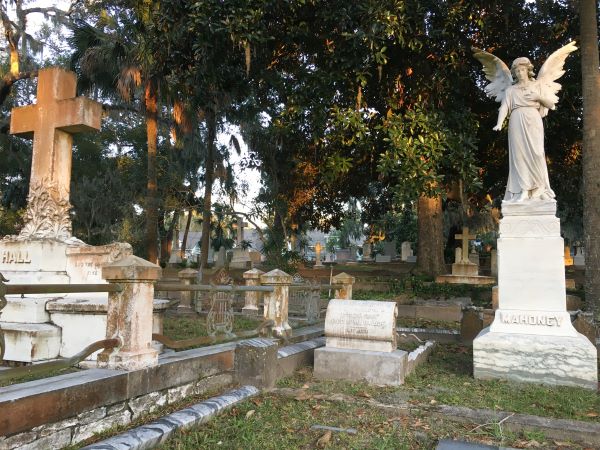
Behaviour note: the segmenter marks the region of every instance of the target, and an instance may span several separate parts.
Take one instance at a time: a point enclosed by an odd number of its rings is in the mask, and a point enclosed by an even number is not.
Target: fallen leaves
[[[254,410],[250,410],[246,413],[245,418],[248,419],[254,415],[255,414],[255,410],[253,409]]]
[[[328,431],[316,441],[316,446],[319,448],[323,448],[331,441],[332,435],[332,431]]]

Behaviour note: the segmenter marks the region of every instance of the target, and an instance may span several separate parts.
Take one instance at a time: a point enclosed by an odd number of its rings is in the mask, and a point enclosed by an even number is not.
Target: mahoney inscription
[[[28,251],[17,251],[3,250],[0,255],[0,262],[3,264],[31,264],[31,259]]]
[[[503,324],[507,324],[554,327],[560,327],[564,319],[563,317],[557,315],[537,314],[501,313],[500,318]]]

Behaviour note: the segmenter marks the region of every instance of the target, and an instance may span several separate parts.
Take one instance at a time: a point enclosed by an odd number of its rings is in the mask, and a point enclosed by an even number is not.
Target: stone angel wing
[[[551,54],[541,68],[538,75],[537,80],[540,85],[542,95],[552,102],[552,109],[555,109],[555,105],[559,99],[557,94],[561,88],[560,84],[555,82],[555,80],[559,79],[565,72],[563,68],[566,59],[569,54],[577,50],[574,40],[558,50]],[[540,109],[540,113],[544,118],[548,112],[548,108],[542,107]]]
[[[482,63],[484,72],[487,79],[491,82],[484,88],[488,97],[493,98],[498,102],[502,102],[507,88],[513,84],[513,78],[510,70],[502,60],[492,54],[472,46],[473,56]]]

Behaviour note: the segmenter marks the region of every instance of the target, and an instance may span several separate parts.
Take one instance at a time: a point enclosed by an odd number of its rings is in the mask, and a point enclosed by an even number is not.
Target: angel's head
[[[527,71],[527,76],[529,80],[534,80],[535,74],[533,70],[533,66],[528,58],[524,57],[519,57],[514,60],[511,66],[511,71],[513,78],[519,80],[518,68],[525,67]]]

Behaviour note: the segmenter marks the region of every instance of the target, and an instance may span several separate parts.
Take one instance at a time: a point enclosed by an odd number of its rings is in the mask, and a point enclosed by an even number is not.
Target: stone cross
[[[237,243],[239,247],[244,239],[244,227],[248,225],[248,223],[244,222],[242,218],[238,216],[236,219],[237,229]]]
[[[468,248],[469,240],[472,240],[476,238],[476,235],[469,235],[469,228],[463,226],[462,230],[462,234],[456,234],[454,239],[462,240],[462,248],[461,263],[469,263],[468,256],[469,255]]]
[[[72,156],[72,133],[100,130],[102,110],[101,104],[85,97],[76,97],[76,74],[60,68],[39,69],[36,104],[14,108],[11,115],[10,134],[33,138],[33,151],[27,214],[25,218],[26,224],[20,236],[25,237],[68,239],[71,235],[71,225],[69,215],[70,204],[69,199]]]
[[[317,242],[315,245],[315,267],[323,267],[323,265],[321,259],[321,253],[322,247],[320,242]]]

